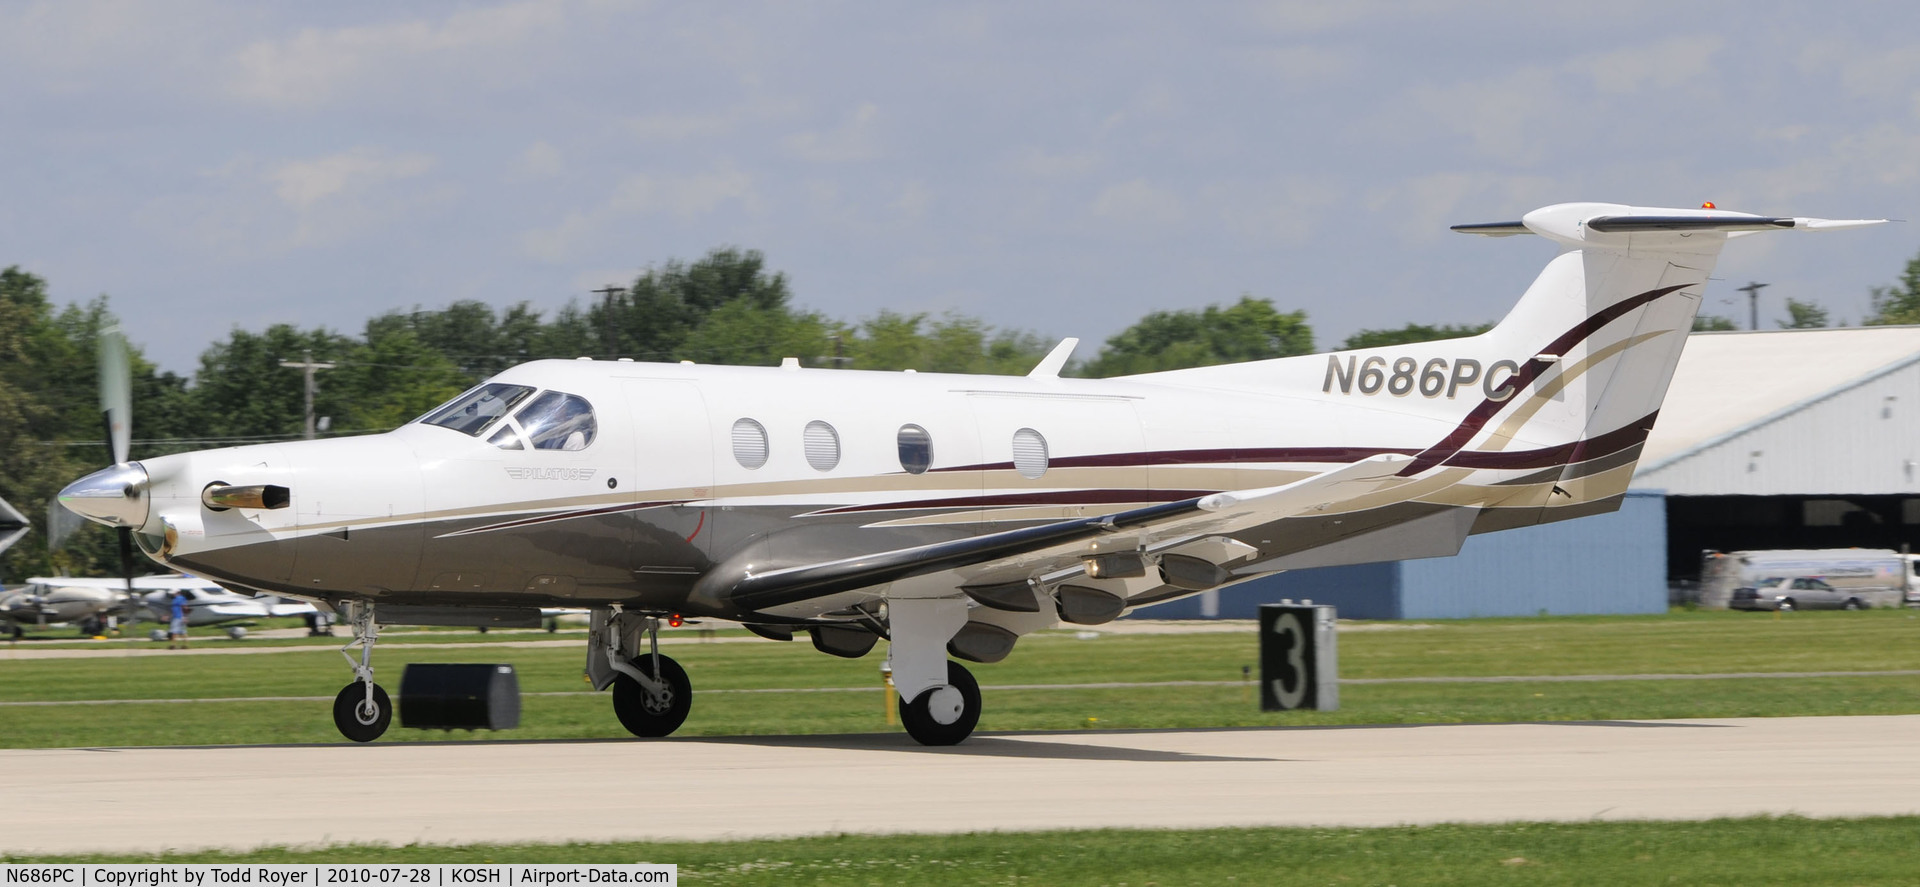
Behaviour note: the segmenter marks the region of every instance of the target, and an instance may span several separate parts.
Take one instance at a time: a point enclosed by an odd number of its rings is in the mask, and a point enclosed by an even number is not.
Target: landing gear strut
[[[615,713],[622,725],[637,737],[656,738],[670,735],[682,725],[690,712],[692,701],[692,684],[681,665],[658,651],[659,618],[618,612],[604,625],[606,666],[613,671],[612,694]],[[623,642],[631,645],[642,632],[646,637],[648,652],[631,657],[622,649]]]
[[[342,689],[335,699],[333,713],[336,726],[345,737],[356,742],[370,742],[382,735],[391,723],[393,706],[385,690],[373,682],[373,669],[370,663],[371,654],[377,639],[378,626],[375,620],[373,603],[349,603],[348,618],[352,625],[353,639],[340,650],[355,672],[356,680]],[[357,663],[349,651],[357,644],[362,648]]]

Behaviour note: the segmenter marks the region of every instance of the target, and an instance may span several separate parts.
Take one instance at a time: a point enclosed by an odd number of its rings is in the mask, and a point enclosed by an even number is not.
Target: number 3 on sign
[[[1274,624],[1274,632],[1281,637],[1285,650],[1285,662],[1280,675],[1271,681],[1273,692],[1282,707],[1290,710],[1299,708],[1304,701],[1307,689],[1306,668],[1303,657],[1304,639],[1304,630],[1296,613],[1287,612],[1280,615]]]

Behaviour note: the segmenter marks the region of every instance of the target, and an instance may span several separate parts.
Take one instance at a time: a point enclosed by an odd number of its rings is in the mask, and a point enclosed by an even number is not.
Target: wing
[[[980,598],[999,584],[1024,588],[1029,581],[1043,577],[1052,582],[1080,572],[1092,578],[1123,577],[1142,555],[1158,554],[1296,514],[1318,511],[1391,483],[1410,457],[1381,454],[1282,486],[1225,492],[1095,517],[1071,520],[736,577],[715,595],[745,610],[761,612],[848,592],[873,590],[904,581],[947,584]]]

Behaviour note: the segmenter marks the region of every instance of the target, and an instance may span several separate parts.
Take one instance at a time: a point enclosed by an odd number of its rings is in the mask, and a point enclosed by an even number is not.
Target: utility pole
[[[1757,299],[1760,290],[1770,285],[1765,283],[1750,282],[1747,286],[1739,288],[1735,291],[1747,293],[1750,300],[1750,330],[1758,330],[1758,318]]]
[[[844,368],[853,362],[853,358],[845,355],[844,339],[842,335],[836,332],[827,336],[833,345],[833,354],[829,356],[822,356],[822,360],[829,363],[835,368]]]
[[[626,288],[614,286],[610,284],[590,292],[604,296],[603,321],[603,349],[609,359],[615,357],[615,340],[613,318],[613,302],[616,296],[623,295],[627,292]]]
[[[315,371],[335,368],[337,364],[313,362],[310,350],[304,353],[304,360],[299,362],[289,361],[282,361],[278,364],[282,367],[304,369],[305,421],[305,438],[311,440],[316,438],[316,426],[314,404],[316,389]]]

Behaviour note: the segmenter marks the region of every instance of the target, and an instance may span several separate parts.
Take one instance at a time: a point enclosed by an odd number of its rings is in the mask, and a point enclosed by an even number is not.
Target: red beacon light
[[[676,628],[683,626],[685,621],[682,615],[678,613],[669,614],[668,621],[669,627]]]
[[[1712,201],[1705,201],[1700,208],[1708,210],[1712,210],[1717,208]]]

